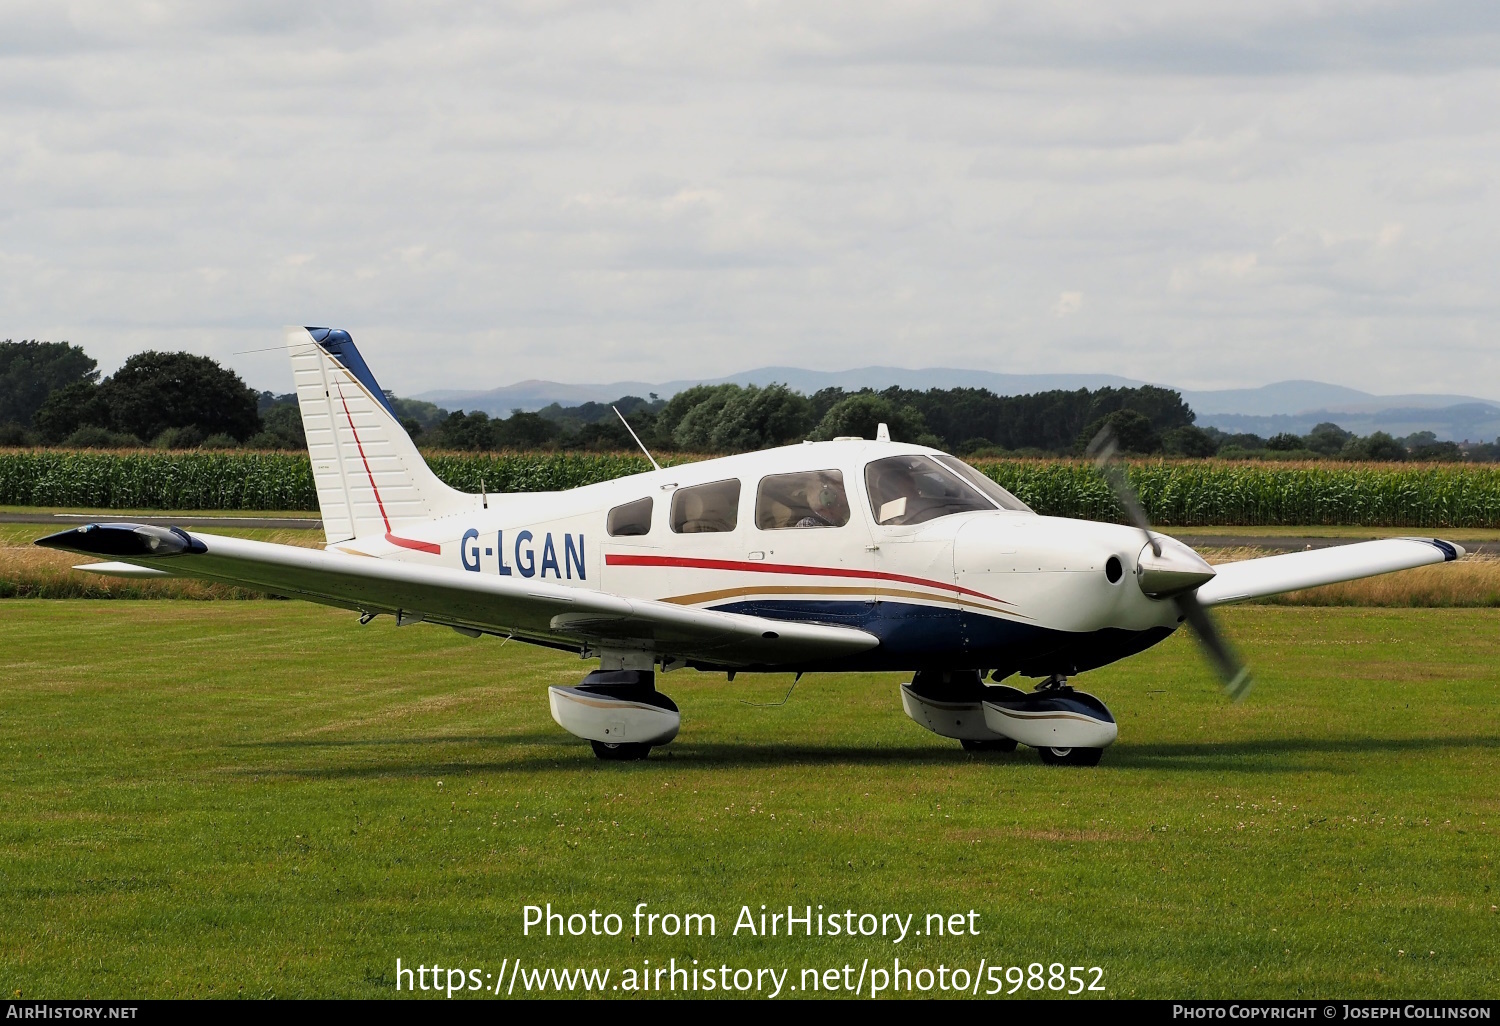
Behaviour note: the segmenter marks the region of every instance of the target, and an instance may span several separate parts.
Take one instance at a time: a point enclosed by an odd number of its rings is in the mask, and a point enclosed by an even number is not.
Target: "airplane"
[[[1033,747],[1049,765],[1094,766],[1119,734],[1116,719],[1101,699],[1071,687],[1070,678],[1155,646],[1187,621],[1234,698],[1242,697],[1250,678],[1207,612],[1214,606],[1462,558],[1462,547],[1436,538],[1387,539],[1211,566],[1186,544],[1152,530],[1113,459],[1111,439],[1096,439],[1100,464],[1134,523],[1126,525],[1042,516],[968,464],[935,448],[892,441],[883,424],[875,437],[812,442],[671,466],[650,471],[564,491],[473,495],[450,488],[429,469],[346,330],[293,327],[286,334],[327,545],[320,550],[133,523],[92,523],[36,540],[39,545],[107,559],[78,569],[124,577],[191,577],[357,611],[361,625],[386,615],[397,625],[443,625],[471,638],[495,636],[568,652],[599,665],[575,686],[548,688],[552,718],[606,760],[640,760],[678,735],[681,712],[657,687],[657,674],[685,668],[724,673],[902,671],[901,704],[912,721],[975,752]],[[1000,683],[1014,676],[1039,681],[1031,691]]]

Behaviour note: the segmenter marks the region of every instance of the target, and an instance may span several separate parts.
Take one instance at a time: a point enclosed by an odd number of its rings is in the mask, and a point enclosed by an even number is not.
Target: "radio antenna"
[[[659,471],[661,467],[641,441],[636,433],[626,419],[620,412],[616,406],[612,405],[611,407],[636,443],[655,469]]]

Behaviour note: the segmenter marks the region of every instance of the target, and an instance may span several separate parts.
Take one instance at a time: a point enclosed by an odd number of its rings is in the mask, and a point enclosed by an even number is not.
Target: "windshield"
[[[920,524],[940,517],[963,512],[995,510],[998,500],[992,501],[985,492],[934,460],[925,456],[899,456],[874,461],[866,466],[866,483],[873,513],[878,524],[888,526]]]
[[[1034,512],[1031,508],[1017,497],[975,468],[953,456],[941,455],[934,458],[963,476],[999,504],[1002,509],[1014,511]]]

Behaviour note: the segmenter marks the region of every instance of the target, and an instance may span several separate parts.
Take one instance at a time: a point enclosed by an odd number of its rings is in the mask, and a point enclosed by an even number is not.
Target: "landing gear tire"
[[[993,752],[1006,753],[1015,751],[1017,743],[1014,739],[1004,738],[1006,739],[985,740],[961,739],[960,744],[965,751],[976,752]]]
[[[597,758],[606,761],[634,761],[646,759],[652,746],[644,743],[610,743],[592,740],[591,745]]]
[[[1080,748],[1041,747],[1037,750],[1043,764],[1093,767],[1099,764],[1103,752],[1103,748]]]

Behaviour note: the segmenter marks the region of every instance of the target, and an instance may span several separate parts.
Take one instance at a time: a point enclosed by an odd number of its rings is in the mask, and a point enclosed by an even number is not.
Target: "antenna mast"
[[[612,405],[611,408],[620,420],[643,453],[645,454],[652,465],[658,471],[662,469],[649,451],[641,441],[636,433],[625,418],[620,412],[616,406]]]

